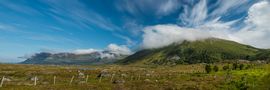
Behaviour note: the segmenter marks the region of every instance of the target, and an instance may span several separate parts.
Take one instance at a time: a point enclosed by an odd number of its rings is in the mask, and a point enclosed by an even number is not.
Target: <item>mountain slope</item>
[[[54,54],[45,52],[38,53],[34,55],[26,60],[20,63],[23,64],[49,64],[66,65],[78,65],[101,64],[106,64],[114,62],[119,59],[122,59],[127,56],[125,55],[124,55],[112,53],[108,51],[104,51],[100,52],[94,52],[86,54],[82,54],[66,53],[58,53]]]
[[[225,40],[213,38],[209,38],[209,39],[191,42],[187,41],[185,41],[180,44],[173,44],[166,47],[156,49],[152,49],[142,50],[124,59],[119,61],[119,63],[124,64],[136,63],[147,64],[170,65],[182,64],[203,63],[210,63],[217,62],[223,60],[227,60],[242,59],[249,60],[253,58],[257,53],[257,52],[261,50],[247,45],[240,44],[236,42]]]

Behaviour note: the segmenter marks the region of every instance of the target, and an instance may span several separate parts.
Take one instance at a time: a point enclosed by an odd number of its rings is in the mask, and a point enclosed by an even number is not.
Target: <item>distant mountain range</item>
[[[270,58],[270,50],[263,49],[259,49],[251,46],[245,45],[235,42],[221,39],[213,38],[209,38],[209,39],[194,41],[193,42],[189,41],[185,41],[180,44],[176,43],[162,48],[152,49],[147,49],[136,52],[138,53],[133,54],[122,60],[118,61],[118,63],[123,64],[141,64],[168,65],[186,64],[203,63],[210,63],[219,62],[225,60],[269,60]]]
[[[115,62],[119,64],[135,64],[158,65],[172,65],[183,64],[206,63],[212,63],[219,62],[225,60],[263,60],[270,61],[270,50],[266,49],[260,49],[247,45],[242,44],[232,41],[214,38],[210,38],[208,39],[193,41],[185,41],[180,44],[178,43],[172,44],[168,46],[160,48],[152,49],[146,49],[139,51],[134,54],[129,56],[127,55],[123,55],[108,51],[98,51],[86,54],[62,53],[58,53],[54,54],[45,52],[38,53],[27,59],[21,64],[69,64],[67,65],[74,64],[88,64],[86,65],[93,64],[109,64]]]
[[[125,58],[128,55],[124,55],[115,53],[108,51],[96,51],[94,52],[82,54],[68,53],[56,53],[56,54],[45,52],[38,53],[32,56],[26,60],[20,63],[23,64],[49,64],[66,65],[75,65],[73,64],[80,65],[90,65],[105,64],[109,64],[114,62],[117,60]]]

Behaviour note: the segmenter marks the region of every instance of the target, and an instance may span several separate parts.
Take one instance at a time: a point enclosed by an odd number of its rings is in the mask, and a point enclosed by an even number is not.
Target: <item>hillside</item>
[[[122,55],[113,53],[106,51],[102,51],[104,52],[95,52],[86,54],[82,54],[66,53],[58,53],[54,54],[46,52],[44,52],[38,53],[34,55],[26,60],[20,63],[23,64],[49,64],[66,65],[86,65],[106,64],[111,63],[119,59],[122,59],[127,56],[126,55]]]
[[[209,39],[191,42],[189,41],[185,41],[180,44],[173,44],[162,48],[154,49],[150,49],[142,50],[118,62],[124,64],[136,63],[139,64],[147,64],[166,65],[187,64],[202,63],[209,63],[218,62],[224,60],[235,60],[237,59],[250,60],[254,59],[257,53],[261,52],[261,49],[259,49],[246,45],[241,44],[236,42],[225,40],[213,38]]]

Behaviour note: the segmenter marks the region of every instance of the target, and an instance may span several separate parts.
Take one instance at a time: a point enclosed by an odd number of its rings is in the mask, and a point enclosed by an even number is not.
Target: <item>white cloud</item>
[[[91,49],[78,49],[76,50],[72,53],[79,54],[87,54],[100,51],[101,50]]]
[[[158,15],[163,16],[167,15],[171,13],[179,8],[179,2],[176,0],[167,0],[167,2],[164,2],[166,3],[160,5],[159,8],[160,9],[156,12],[157,14]]]
[[[250,2],[250,0],[218,0],[217,3],[219,4],[218,8],[217,8],[210,14],[214,16],[223,14],[228,12],[229,11],[230,11],[235,8],[237,8],[238,11],[240,11],[240,8],[239,7],[244,4]]]
[[[131,50],[126,46],[124,45],[110,44],[109,44],[106,49],[106,50],[119,55],[128,55],[132,54]]]
[[[211,37],[214,37],[224,39],[231,40],[261,48],[270,48],[270,26],[268,25],[270,22],[270,5],[268,1],[262,1],[255,4],[250,8],[248,12],[248,16],[245,21],[246,25],[245,27],[237,31],[234,31],[234,28],[230,26],[232,25],[238,20],[225,23],[219,21],[219,17],[213,20],[208,22],[204,22],[202,25],[198,25],[194,27],[190,28],[182,27],[175,25],[169,24],[161,25],[149,26],[144,28],[143,42],[142,43],[143,48],[157,48],[169,45],[170,44],[183,41],[184,40],[195,41],[193,40],[203,39]],[[196,25],[197,21],[203,20],[203,17],[196,15],[194,15],[195,22],[190,22]],[[203,12],[198,12],[198,14],[202,13]],[[201,3],[203,2],[202,0]],[[191,19],[193,18],[188,18]]]
[[[49,6],[51,6],[50,7],[46,13],[61,23],[61,24],[68,25],[75,27],[82,30],[89,29],[93,29],[93,25],[103,29],[111,31],[120,30],[120,27],[119,27],[113,23],[111,21],[109,18],[105,17],[94,11],[90,9],[88,9],[86,5],[80,1],[78,0],[74,0],[66,2],[65,0],[43,0],[45,1],[40,1]]]
[[[179,19],[183,20],[182,21],[181,23],[186,26],[191,26],[198,25],[204,22],[204,21],[207,17],[207,5],[206,0],[200,0],[200,2],[198,3],[192,7],[191,7],[187,5],[183,5],[184,9],[184,12],[180,14]]]
[[[158,25],[154,26],[147,27],[144,29],[143,42],[143,48],[157,48],[161,47],[166,46],[173,43],[182,42],[184,40],[188,40],[193,41],[199,39],[201,39],[209,37],[209,33],[207,33],[203,31],[198,30],[190,28],[183,28],[176,25]]]
[[[87,49],[78,49],[73,51],[72,53],[77,54],[88,54],[93,53],[95,52],[100,53],[101,57],[106,57],[111,58],[109,57],[113,57],[115,56],[111,54],[120,55],[128,55],[132,54],[132,51],[125,45],[109,44],[104,50],[92,49],[93,48]],[[110,52],[108,53],[104,53],[104,51],[106,52]]]
[[[270,25],[269,27],[270,20],[270,16],[269,18],[270,12],[270,5],[269,1],[262,1],[255,4],[250,8],[248,12],[248,16],[246,20],[245,21],[247,24],[247,26],[238,32],[234,35],[240,39],[242,43],[249,44],[257,47],[264,48],[270,48]]]
[[[248,13],[249,14],[248,16],[248,20],[247,18],[246,22],[256,25],[256,26],[262,28],[266,28],[266,30],[268,26],[269,28],[270,18],[270,6],[269,2],[265,1],[263,1],[258,3],[257,3],[253,5],[250,9]]]

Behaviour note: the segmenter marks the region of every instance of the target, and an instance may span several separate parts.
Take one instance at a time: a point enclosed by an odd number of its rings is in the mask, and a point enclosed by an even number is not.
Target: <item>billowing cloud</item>
[[[92,49],[93,48],[87,49],[78,49],[73,51],[72,53],[79,54],[87,54],[94,53],[96,52],[102,54],[100,55],[106,57],[110,57],[114,56],[109,53],[112,53],[118,55],[128,55],[132,54],[132,51],[125,45],[109,44],[104,50]],[[102,53],[104,52],[110,52],[108,53]]]
[[[126,46],[124,45],[110,44],[109,44],[107,48],[106,49],[106,50],[116,54],[124,55],[128,55],[132,54],[131,50]]]
[[[173,43],[182,42],[184,40],[188,40],[193,41],[199,39],[201,39],[209,37],[209,33],[191,28],[183,28],[176,25],[158,25],[154,26],[147,27],[144,29],[143,42],[143,47],[146,48],[157,48],[161,47],[166,46]]]
[[[270,48],[270,25],[269,27],[270,20],[270,16],[269,18],[270,12],[270,5],[269,1],[262,1],[255,4],[250,8],[248,12],[248,16],[246,20],[245,21],[247,25],[246,27],[239,31],[240,32],[235,33],[235,36],[239,38],[241,40],[240,42],[262,48]]]
[[[87,54],[99,51],[101,50],[91,49],[78,49],[76,50],[72,53],[79,54]]]
[[[203,16],[202,16],[195,14],[197,12],[192,12],[190,13],[191,17],[188,19],[193,19],[193,21],[187,23],[195,24],[195,26],[191,27],[182,27],[177,25],[169,24],[161,25],[149,26],[145,28],[144,29],[143,41],[142,44],[143,48],[157,48],[169,45],[169,44],[176,43],[180,42],[184,40],[195,41],[193,40],[203,39],[211,37],[213,37],[230,40],[236,41],[242,43],[247,44],[261,48],[270,48],[270,26],[268,25],[270,22],[270,5],[268,1],[262,1],[253,5],[248,11],[248,16],[245,21],[246,26],[245,26],[239,30],[235,30],[235,28],[231,26],[238,20],[227,22],[223,22],[218,18],[199,24],[197,24],[201,22],[206,19],[205,18],[204,13]],[[199,6],[198,7],[199,10],[204,8],[207,6],[203,7]],[[206,2],[203,0],[200,3]],[[197,11],[197,8],[193,10]]]

